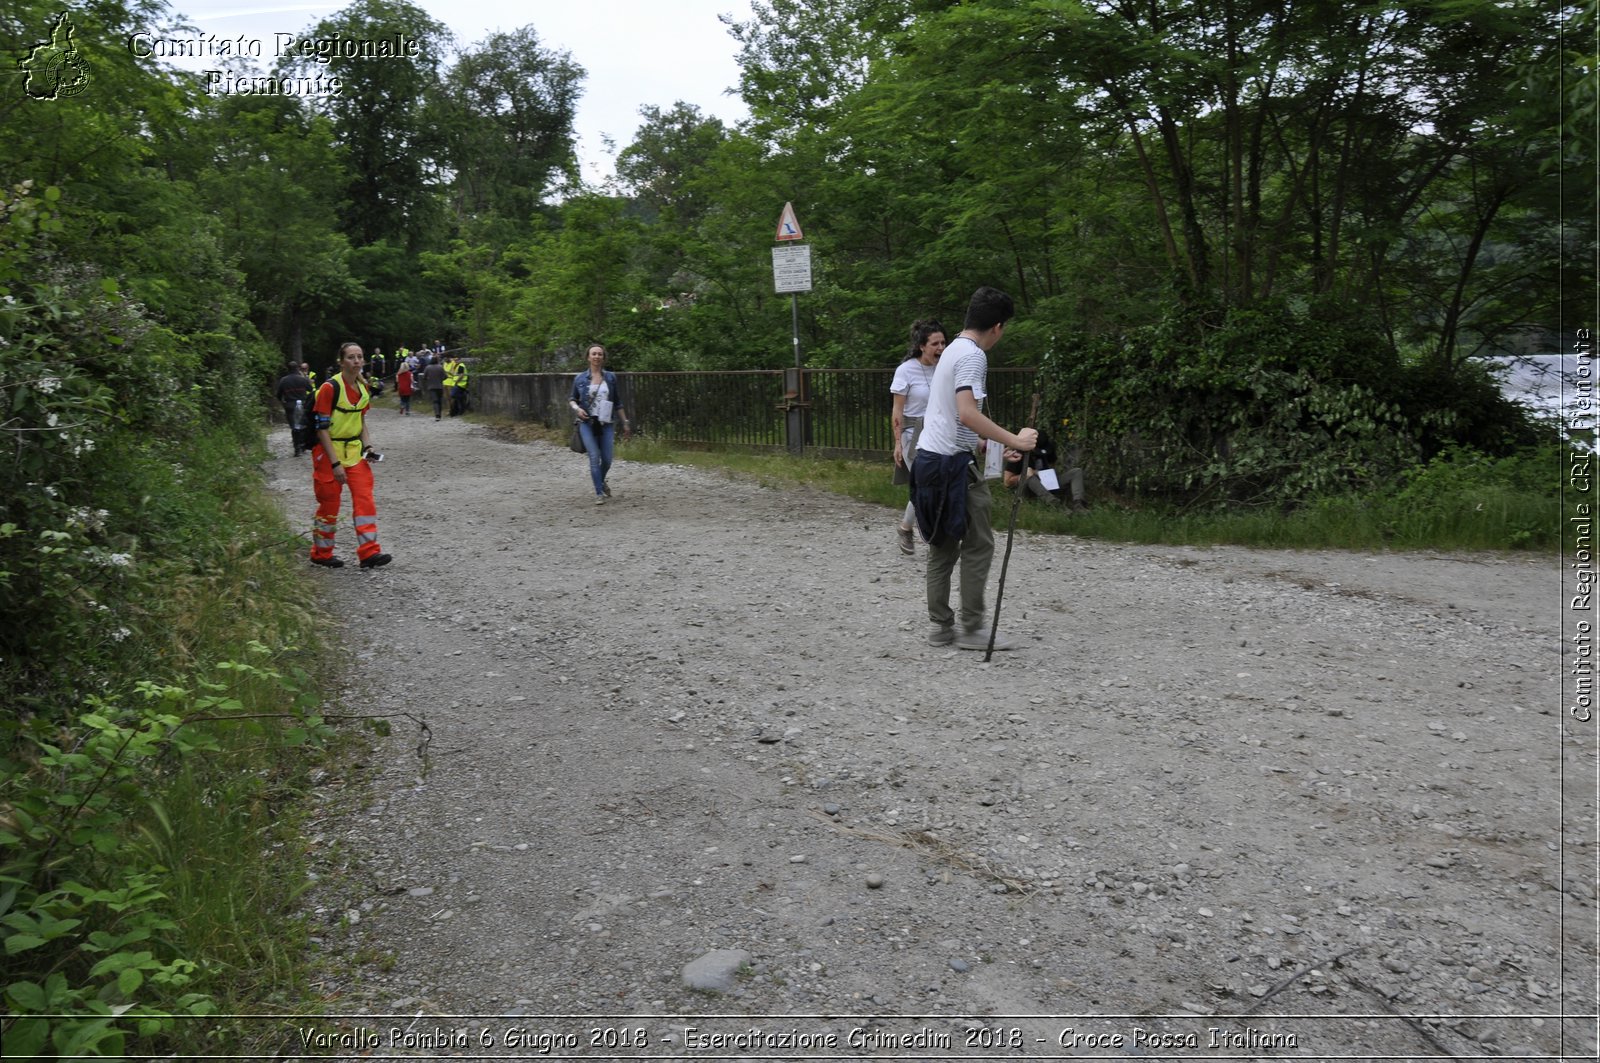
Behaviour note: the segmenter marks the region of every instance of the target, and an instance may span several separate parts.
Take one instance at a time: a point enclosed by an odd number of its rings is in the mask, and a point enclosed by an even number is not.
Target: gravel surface
[[[1594,1006],[1596,736],[1560,712],[1559,562],[1552,558],[1352,554],[1129,546],[1019,533],[1007,581],[1003,626],[1020,648],[995,656],[925,645],[924,558],[897,551],[891,511],[806,490],[775,490],[682,467],[618,461],[611,505],[593,506],[584,458],[552,445],[503,442],[481,425],[374,411],[380,540],[396,561],[385,570],[357,571],[346,507],[337,547],[350,566],[317,574],[349,637],[342,710],[391,715],[392,734],[319,773],[320,813],[308,842],[320,876],[307,901],[327,956],[326,1017],[297,1024],[288,1042],[363,1056],[770,1059],[808,1058],[1593,1055]],[[313,513],[309,466],[278,433],[268,476],[297,524]]]

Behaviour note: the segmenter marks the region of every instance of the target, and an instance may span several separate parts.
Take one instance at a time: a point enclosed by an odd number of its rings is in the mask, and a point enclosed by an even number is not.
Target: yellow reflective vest
[[[357,386],[359,397],[354,405],[346,405],[347,393],[342,374],[326,384],[333,388],[333,402],[331,415],[327,430],[341,465],[349,468],[362,460],[361,437],[365,414],[370,405],[370,393],[364,381],[358,381]]]

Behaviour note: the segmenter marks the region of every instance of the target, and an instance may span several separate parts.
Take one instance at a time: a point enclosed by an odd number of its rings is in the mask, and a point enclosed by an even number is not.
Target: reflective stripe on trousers
[[[314,487],[319,506],[314,520],[311,557],[321,559],[332,558],[338,517],[344,489],[333,476],[332,466],[319,445],[313,452]],[[357,538],[357,558],[364,559],[382,552],[378,541],[376,507],[373,495],[373,474],[369,463],[363,460],[344,468],[351,495],[352,518]]]

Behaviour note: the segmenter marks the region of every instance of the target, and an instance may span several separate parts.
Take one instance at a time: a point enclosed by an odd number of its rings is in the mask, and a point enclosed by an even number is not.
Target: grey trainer
[[[989,647],[990,630],[987,626],[964,630],[955,637],[955,644],[959,649],[986,651]],[[1011,650],[1015,649],[1015,642],[996,632],[993,648],[996,651]]]
[[[928,644],[934,646],[950,646],[955,640],[954,626],[949,625],[935,625],[928,635]]]

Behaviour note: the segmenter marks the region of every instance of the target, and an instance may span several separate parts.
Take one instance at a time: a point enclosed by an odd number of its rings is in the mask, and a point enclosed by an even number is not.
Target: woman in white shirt
[[[911,327],[909,353],[896,369],[890,390],[893,397],[894,465],[894,484],[910,484],[909,467],[916,454],[917,439],[921,431],[935,365],[946,344],[943,326],[937,321],[919,320]],[[913,528],[915,517],[909,500],[897,528],[899,547],[904,554],[914,554]]]
[[[596,344],[587,349],[588,368],[576,375],[568,403],[578,418],[578,428],[587,452],[596,505],[604,504],[611,494],[606,478],[613,463],[614,424],[620,421],[626,434],[632,434],[620,399],[616,374],[604,368],[606,353],[603,346]]]

